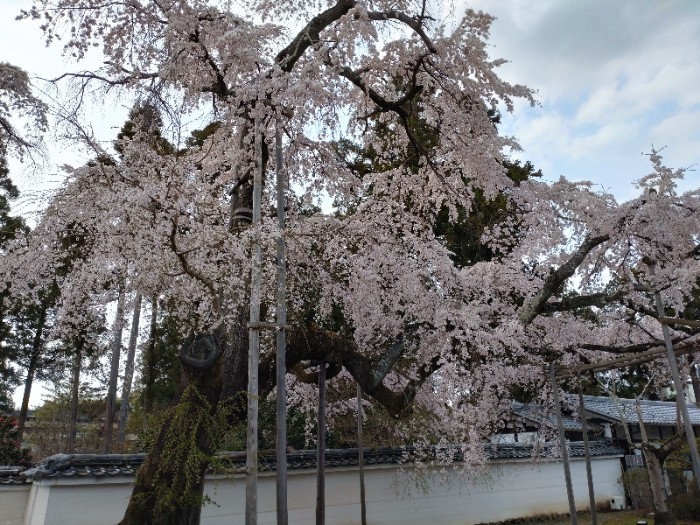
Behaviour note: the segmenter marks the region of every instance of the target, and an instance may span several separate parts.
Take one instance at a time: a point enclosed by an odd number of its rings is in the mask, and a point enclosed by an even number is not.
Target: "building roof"
[[[544,424],[551,428],[558,428],[556,416],[552,410],[546,410],[543,405],[534,403],[525,403],[513,402],[512,407],[513,414],[518,418],[526,422],[531,423],[538,427]],[[562,417],[565,431],[572,432],[583,432],[583,426],[579,419],[563,414]]]
[[[621,422],[625,421],[630,424],[638,424],[639,422],[634,399],[620,399],[614,400],[608,397],[600,396],[584,396],[584,406],[587,412],[596,415],[613,422]],[[640,405],[643,422],[648,425],[667,426],[675,426],[677,421],[677,410],[675,402],[641,400]],[[691,424],[695,426],[700,426],[700,408],[688,404],[688,408]]]
[[[122,476],[132,477],[145,459],[146,454],[113,454],[107,455],[69,454],[58,454],[45,459],[35,467],[22,472],[13,470],[11,475],[4,476],[4,471],[0,470],[0,483],[11,484],[19,484],[44,479],[81,477],[104,478]],[[386,465],[411,463],[417,455],[419,451],[410,446],[403,448],[386,448],[364,449],[364,465]],[[526,459],[533,457],[534,446],[516,443],[514,444],[486,444],[484,450],[489,460]],[[336,449],[326,450],[326,468],[355,466],[359,465],[359,450],[355,449]],[[316,451],[305,450],[287,453],[288,470],[316,469]],[[595,457],[621,455],[624,451],[608,442],[595,441],[590,444],[591,455]],[[224,452],[219,455],[227,467],[235,470],[242,469],[245,465],[245,452]],[[427,450],[427,459],[452,455],[453,459],[458,462],[464,459],[458,446],[451,450],[434,448]],[[276,471],[275,453],[262,453],[259,462],[260,471]],[[584,443],[569,443],[569,449],[571,457],[584,457]],[[552,444],[547,444],[539,449],[545,454],[553,448]]]
[[[25,470],[23,467],[5,466],[0,466],[0,485],[20,485],[26,483],[27,481],[25,477],[21,476],[21,473]]]

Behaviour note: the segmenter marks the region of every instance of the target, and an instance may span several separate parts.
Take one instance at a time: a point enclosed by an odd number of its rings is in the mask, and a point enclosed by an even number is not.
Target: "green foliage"
[[[633,509],[649,509],[653,500],[650,485],[648,472],[646,468],[634,468],[624,472],[620,481],[624,488],[626,495],[630,498]]]
[[[4,415],[0,414],[0,465],[29,467],[31,463],[30,450],[21,446],[17,441],[18,431],[15,418],[8,415]]]
[[[131,109],[128,119],[122,127],[117,136],[117,140],[114,145],[114,149],[120,154],[125,150],[124,145],[125,141],[134,140],[146,140],[154,150],[163,155],[169,155],[174,153],[175,149],[172,145],[162,134],[163,121],[160,113],[153,103],[147,103],[138,105]],[[111,161],[106,164],[115,162]]]
[[[699,492],[696,484],[691,492],[675,494],[669,497],[667,502],[674,514],[678,519],[700,521],[700,490]]]
[[[53,394],[52,398],[46,401],[34,411],[34,417],[25,430],[25,441],[29,444],[34,458],[43,458],[66,450],[68,440],[70,416],[70,395],[67,388]],[[104,400],[101,396],[97,396],[95,390],[87,384],[83,384],[79,398],[77,429],[77,437],[75,447],[76,453],[98,453],[101,449],[102,436],[101,419],[104,415]]]
[[[230,406],[233,411],[247,395],[242,393],[240,399],[232,398],[226,400],[226,405],[219,408],[217,412],[220,428],[225,429],[221,434],[220,450],[233,451],[245,451],[246,443],[247,421],[242,420],[229,427],[227,422],[231,419],[227,417],[229,411],[226,406]],[[258,445],[260,450],[270,450],[276,448],[276,399],[271,396],[264,399],[259,400]],[[307,425],[307,415],[297,407],[288,407],[286,424],[287,436],[287,445],[295,449],[306,449],[307,441],[306,431]]]
[[[19,379],[11,364],[14,359],[14,349],[6,345],[7,340],[11,333],[11,324],[7,318],[10,307],[7,303],[9,292],[9,284],[1,283],[0,289],[0,412],[8,412],[13,410],[12,394],[15,386],[19,383]],[[5,145],[0,140],[0,254],[4,251],[8,243],[15,239],[22,232],[27,231],[27,227],[22,218],[11,214],[11,201],[19,197],[19,191],[10,178]]]
[[[179,403],[171,409],[159,440],[156,445],[160,450],[159,466],[155,472],[153,486],[156,491],[155,497],[156,513],[168,513],[180,508],[202,505],[203,501],[199,488],[204,466],[213,461],[212,451],[217,443],[217,435],[220,431],[217,421],[212,415],[212,408],[206,398],[202,396],[194,385],[190,385],[184,392]],[[202,443],[208,443],[208,450],[201,448]]]
[[[182,338],[178,319],[167,311],[167,304],[166,309],[159,312],[155,335],[155,340],[152,346],[148,343],[142,354],[140,366],[142,371],[141,376],[142,387],[140,393],[142,406],[146,406],[146,396],[151,396],[151,412],[155,414],[174,405],[177,401],[180,372],[179,349],[182,343]],[[148,418],[151,414],[146,414]]]
[[[476,188],[471,210],[467,213],[464,209],[458,210],[458,216],[456,220],[450,220],[447,208],[443,207],[440,211],[433,227],[435,235],[443,240],[452,253],[452,260],[459,267],[469,266],[478,262],[491,260],[494,255],[493,248],[482,242],[481,238],[487,229],[517,214],[517,211],[503,192],[493,199],[485,199],[482,191]],[[541,177],[542,173],[538,170],[528,161],[523,164],[519,161],[507,161],[503,164],[509,178],[517,185],[524,181],[534,177]]]

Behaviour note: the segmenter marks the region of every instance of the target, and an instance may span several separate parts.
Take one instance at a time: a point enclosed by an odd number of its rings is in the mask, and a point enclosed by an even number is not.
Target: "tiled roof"
[[[88,477],[101,478],[123,476],[133,476],[145,458],[145,454],[117,455],[77,455],[58,454],[45,459],[35,467],[26,471],[12,474],[15,483],[22,483],[31,480],[78,477]],[[403,448],[364,449],[364,465],[406,464],[411,462],[418,452],[412,446]],[[532,457],[534,446],[523,444],[487,444],[484,451],[490,460],[506,459],[526,459]],[[360,463],[358,449],[334,449],[326,451],[326,468],[356,466]],[[316,451],[293,451],[287,454],[288,470],[312,469],[316,467]],[[623,454],[622,450],[607,442],[591,442],[591,456],[606,456]],[[228,468],[238,469],[245,466],[245,453],[233,452],[219,455]],[[463,457],[459,448],[455,446],[454,450],[442,449],[432,449],[427,451],[427,460],[437,455],[453,457],[455,461],[461,461]],[[275,455],[271,453],[261,454],[259,465],[261,471],[274,471],[276,467]],[[583,443],[570,443],[569,448],[571,457],[584,457]],[[544,445],[544,453],[551,449],[552,445]],[[2,481],[3,471],[0,469],[0,482],[11,483]]]
[[[558,428],[556,417],[552,410],[546,411],[542,404],[513,402],[512,407],[513,414],[517,417],[541,427],[542,423],[551,428]],[[583,432],[581,420],[565,415],[562,416],[565,431],[578,432]]]
[[[0,466],[0,485],[20,485],[28,482],[25,477],[20,475],[25,469],[21,467],[7,466]]]
[[[608,397],[598,396],[584,396],[584,406],[587,411],[609,420],[621,422],[625,420],[631,424],[638,424],[638,417],[635,405],[635,400],[629,399],[619,399],[615,401]],[[645,424],[663,426],[675,426],[677,419],[677,410],[675,402],[640,400],[642,419]],[[691,424],[695,426],[700,426],[700,409],[692,405],[688,405],[688,408]]]
[[[57,454],[44,459],[34,467],[25,471],[21,475],[27,478],[36,479],[59,477],[96,477],[133,476],[145,459],[145,454],[107,454],[103,455],[83,454]]]

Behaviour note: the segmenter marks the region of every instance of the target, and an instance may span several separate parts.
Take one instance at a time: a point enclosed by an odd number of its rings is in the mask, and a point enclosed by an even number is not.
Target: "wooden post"
[[[591,525],[597,525],[596,504],[595,499],[590,451],[588,435],[587,421],[587,417],[585,413],[585,409],[583,395],[581,387],[579,383],[578,393],[579,403],[579,408],[581,417],[586,465],[587,477],[589,496],[591,519]]]
[[[325,525],[325,434],[326,426],[325,409],[326,387],[325,383],[326,375],[326,365],[325,360],[321,360],[319,365],[318,380],[319,397],[318,404],[318,409],[317,450],[317,494],[316,517],[316,525]]]
[[[359,467],[361,511],[361,525],[367,525],[365,483],[364,475],[363,446],[363,426],[362,395],[362,390],[359,382],[357,385],[357,420],[358,442],[358,457]]]
[[[570,511],[572,525],[577,525],[577,519],[575,501],[573,491],[570,468],[568,450],[566,441],[557,383],[556,382],[554,363],[550,363],[550,379],[558,427],[561,451],[561,455],[563,463],[565,476],[565,481]]]
[[[280,231],[277,241],[277,252],[276,256],[277,270],[277,298],[276,368],[277,399],[276,408],[276,481],[277,525],[287,525],[288,521],[287,494],[287,461],[286,404],[286,334],[285,330],[286,320],[286,256],[285,233],[285,195],[286,185],[284,180],[281,128],[280,118],[278,114],[276,121],[276,138],[275,142],[276,162],[277,216]]]
[[[258,408],[259,330],[261,294],[261,257],[260,234],[262,182],[262,141],[259,118],[256,117],[254,126],[256,167],[254,175],[253,198],[253,236],[251,280],[248,369],[247,430],[246,453],[246,498],[245,521],[246,525],[257,525],[257,467],[258,445]]]
[[[681,381],[678,366],[677,359],[674,353],[672,341],[668,325],[662,322],[661,326],[665,344],[668,361],[676,391],[677,405],[682,415],[683,424],[689,448],[692,461],[694,474],[696,483],[700,488],[700,458],[693,428],[690,419],[687,406],[685,399],[684,386]],[[654,299],[658,317],[663,318],[665,314],[664,308],[661,299],[660,294],[657,290],[654,294]],[[650,274],[654,276],[654,264],[649,264]]]

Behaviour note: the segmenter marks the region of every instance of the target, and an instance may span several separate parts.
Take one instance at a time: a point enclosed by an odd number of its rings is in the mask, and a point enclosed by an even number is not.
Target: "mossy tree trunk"
[[[214,418],[221,389],[221,355],[215,362],[205,368],[195,368],[183,362],[183,376],[188,385],[177,404],[166,417],[158,436],[138,474],[129,504],[124,517],[119,525],[198,525],[203,501],[204,476],[215,447],[215,430]]]

